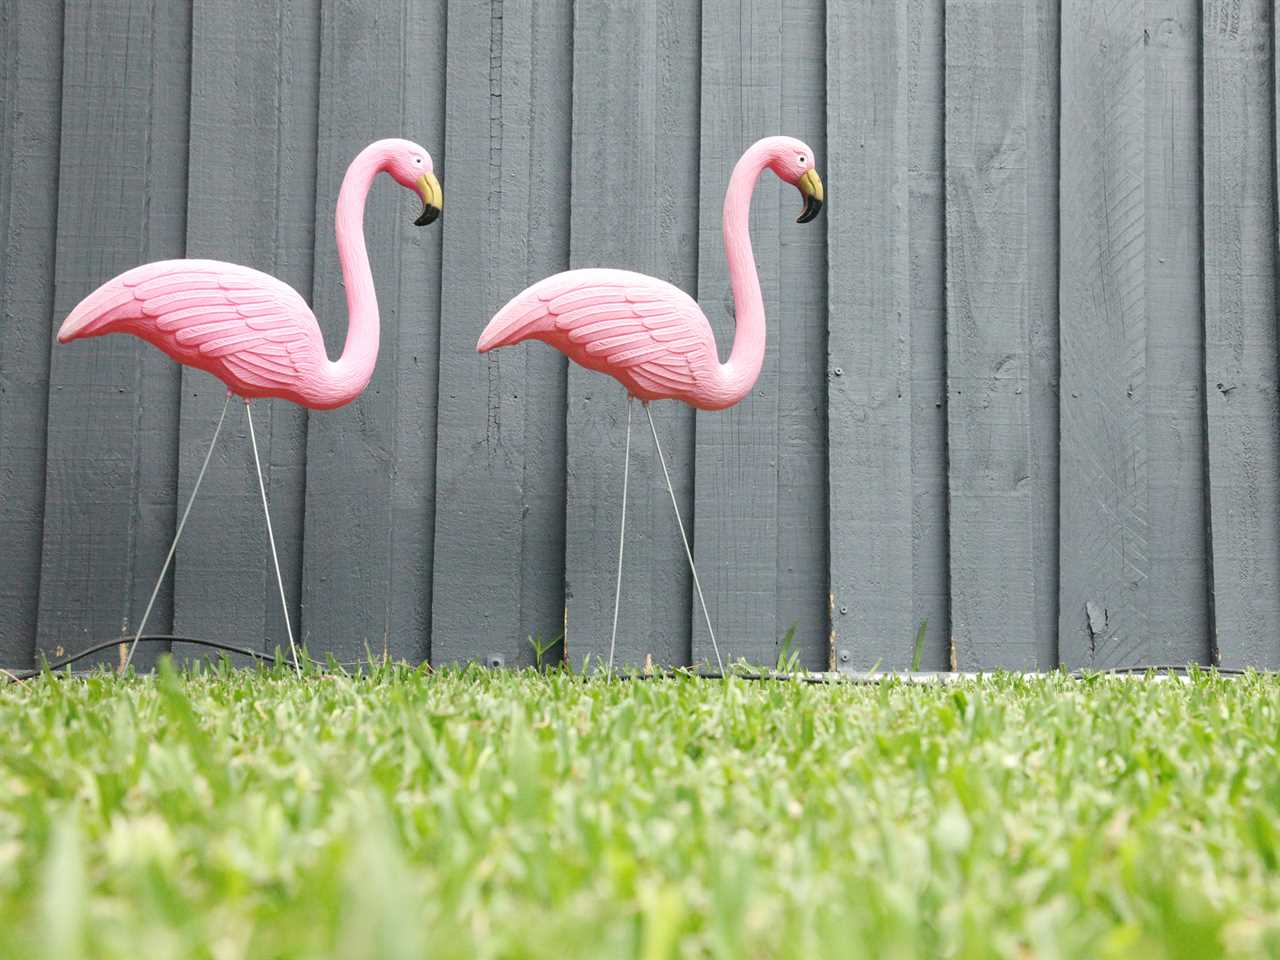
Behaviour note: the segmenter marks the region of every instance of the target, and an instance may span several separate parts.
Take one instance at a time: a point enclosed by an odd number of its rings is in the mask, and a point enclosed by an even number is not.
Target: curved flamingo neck
[[[379,347],[379,310],[363,232],[365,200],[374,179],[385,167],[389,158],[381,144],[375,143],[361,152],[351,163],[344,177],[336,207],[335,235],[347,298],[349,321],[348,330],[341,357],[330,364],[327,386],[333,390],[335,405],[347,402],[362,392],[372,376]]]
[[[762,368],[766,342],[765,318],[762,295],[750,239],[749,221],[750,203],[757,180],[770,161],[770,146],[762,140],[747,150],[734,167],[726,193],[723,210],[723,238],[735,307],[736,329],[730,357],[720,367],[726,399],[730,404],[738,402],[751,390]]]

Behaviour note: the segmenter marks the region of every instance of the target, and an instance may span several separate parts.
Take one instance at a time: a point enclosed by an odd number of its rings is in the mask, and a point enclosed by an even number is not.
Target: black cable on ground
[[[14,680],[32,679],[47,671],[57,671],[95,654],[132,642],[132,638],[116,638],[94,644],[78,652],[48,663],[40,668],[14,670],[0,667],[0,673]],[[277,662],[276,656],[217,640],[168,634],[152,634],[138,637],[139,642],[185,643],[249,657],[257,661],[273,664]],[[293,666],[286,660],[280,660],[284,665]]]

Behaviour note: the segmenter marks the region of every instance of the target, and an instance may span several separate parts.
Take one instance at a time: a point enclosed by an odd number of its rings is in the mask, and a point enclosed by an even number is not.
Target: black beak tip
[[[417,226],[426,226],[436,221],[439,217],[441,212],[440,208],[432,205],[426,205],[420,215],[413,223]]]
[[[823,202],[811,196],[806,196],[804,206],[801,213],[796,222],[802,224],[810,222],[816,218],[822,209]]]

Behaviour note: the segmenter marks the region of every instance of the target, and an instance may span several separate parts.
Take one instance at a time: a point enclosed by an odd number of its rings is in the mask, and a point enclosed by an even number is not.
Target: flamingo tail
[[[119,309],[133,303],[135,299],[132,288],[112,282],[103,285],[83,299],[63,322],[58,333],[58,343],[65,343],[80,338],[89,337],[108,332],[105,328],[116,318]]]
[[[527,299],[528,290],[510,302],[497,313],[483,331],[477,343],[477,351],[481,353],[513,344],[527,338],[538,322],[547,316],[548,311],[546,303],[536,296]]]

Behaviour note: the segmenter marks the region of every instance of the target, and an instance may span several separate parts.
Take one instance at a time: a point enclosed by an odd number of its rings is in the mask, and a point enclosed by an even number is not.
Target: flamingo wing
[[[690,400],[715,376],[718,360],[713,335],[703,313],[693,299],[669,283],[630,271],[583,269],[554,275],[526,289],[494,316],[476,346],[481,352],[533,338],[545,341],[585,367],[611,374],[642,399],[675,398]]]
[[[303,298],[286,283],[254,269],[214,260],[172,260],[147,264],[126,272],[105,283],[81,302],[63,323],[58,336],[59,342],[116,332],[129,332],[149,341],[180,362],[210,371],[243,396],[291,396],[327,357],[315,317]]]

